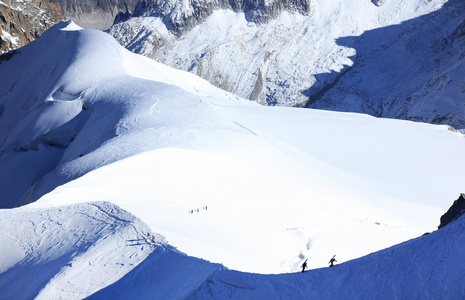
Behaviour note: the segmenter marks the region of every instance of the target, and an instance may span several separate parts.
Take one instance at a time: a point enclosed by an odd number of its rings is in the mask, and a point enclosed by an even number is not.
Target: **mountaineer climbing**
[[[301,267],[302,267],[302,272],[304,272],[307,267],[307,258],[304,263],[303,263]]]
[[[335,258],[336,255],[335,255],[330,259],[329,263],[331,268],[333,266],[334,262],[338,262],[337,261]]]

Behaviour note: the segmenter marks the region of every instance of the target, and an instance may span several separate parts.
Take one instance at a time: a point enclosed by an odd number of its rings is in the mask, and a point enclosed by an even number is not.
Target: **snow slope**
[[[436,232],[334,267],[290,274],[268,275],[245,273],[226,269],[222,266],[187,256],[168,245],[158,235],[155,245],[144,238],[147,227],[136,218],[111,203],[99,202],[43,209],[25,207],[0,211],[1,218],[0,247],[3,255],[0,261],[0,285],[2,299],[232,299],[344,299],[348,298],[365,299],[461,299],[465,296],[464,281],[465,262],[462,252],[465,241],[465,218],[461,218]]]
[[[210,276],[200,275],[204,280],[199,289],[172,289],[168,297],[177,298],[176,291],[185,291],[188,299],[463,299],[465,293],[463,272],[465,271],[465,260],[462,254],[465,240],[465,218],[462,217],[444,229],[347,263],[330,268],[313,270],[302,273],[271,275],[264,275],[245,273],[218,268]],[[201,270],[205,270],[208,264],[204,263],[199,266],[198,261],[191,261],[187,258],[181,259],[172,254],[160,254],[154,252],[141,264],[117,282],[91,296],[90,299],[110,298],[115,299],[127,298],[152,299],[163,299],[166,295],[159,292],[164,281],[152,275],[155,268],[170,279],[174,278],[171,272],[175,267],[183,280],[176,278],[177,282],[192,282],[191,274]],[[172,263],[181,261],[182,268],[178,271],[179,266]],[[152,278],[150,282],[145,278]],[[120,291],[125,291],[123,296]]]
[[[111,27],[109,31],[125,48],[171,66],[197,74],[217,86],[243,97],[268,105],[293,106],[308,106],[314,108],[365,113],[376,116],[414,120],[439,124],[449,124],[459,128],[465,127],[462,108],[463,90],[461,79],[463,75],[463,28],[465,4],[459,0],[406,1],[398,0],[377,1],[361,0],[312,0],[310,14],[305,16],[288,11],[294,9],[283,4],[281,13],[274,19],[259,23],[251,22],[247,15],[229,10],[216,10],[206,17],[202,14],[197,21],[197,26],[180,36],[175,35],[164,19],[152,17],[160,12],[155,8]],[[184,25],[188,26],[193,21],[189,19]],[[173,18],[178,15],[173,11]]]
[[[84,202],[110,202],[135,215],[180,251],[237,270],[264,273],[294,272],[307,257],[311,268],[326,266],[333,253],[343,262],[415,237],[436,228],[438,218],[463,189],[465,140],[460,133],[449,131],[448,127],[403,121],[373,118],[365,115],[262,106],[239,98],[216,88],[192,74],[172,69],[123,49],[107,34],[93,30],[83,30],[69,22],[59,24],[0,65],[1,116],[0,121],[0,182],[2,191],[0,202],[3,208],[34,202],[30,207],[45,209]]]
[[[338,45],[355,49],[356,53],[353,66],[342,71],[340,75],[322,94],[316,86],[307,91],[311,96],[308,106],[341,111],[365,112],[377,116],[406,119],[439,124],[450,124],[458,128],[465,127],[463,104],[465,90],[462,81],[465,68],[463,59],[465,56],[463,50],[465,43],[465,2],[452,0],[444,4],[442,8],[429,14],[399,24],[365,32],[359,36],[347,36],[337,40]],[[332,76],[317,75],[321,82]]]

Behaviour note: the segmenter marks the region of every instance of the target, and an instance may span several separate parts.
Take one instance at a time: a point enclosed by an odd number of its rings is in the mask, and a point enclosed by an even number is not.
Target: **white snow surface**
[[[441,216],[463,190],[465,138],[443,126],[376,118],[365,115],[280,107],[264,107],[221,90],[192,74],[176,70],[125,50],[110,35],[94,30],[81,30],[70,22],[62,21],[0,66],[0,171],[2,228],[9,227],[0,235],[2,251],[0,284],[12,295],[19,293],[20,285],[12,285],[9,278],[21,278],[24,264],[32,277],[50,263],[54,269],[37,278],[38,282],[23,292],[24,296],[82,298],[116,281],[154,250],[146,264],[163,263],[162,273],[178,257],[192,267],[187,275],[182,269],[173,272],[157,296],[162,299],[183,276],[188,276],[186,290],[176,290],[180,293],[197,289],[211,272],[222,267],[182,255],[178,251],[236,270],[258,273],[295,273],[306,258],[311,268],[325,267],[334,253],[341,263],[393,245],[435,229]],[[147,231],[157,235],[158,246],[142,241],[132,249],[128,241],[140,239]],[[92,271],[97,277],[108,273],[104,282],[90,280]],[[118,210],[116,218],[105,217],[109,210]],[[163,274],[152,269],[145,271],[161,278]],[[13,205],[31,203],[13,210]],[[103,254],[110,249],[116,250],[109,256]],[[135,216],[130,218],[118,206]],[[159,261],[159,254],[168,259]]]

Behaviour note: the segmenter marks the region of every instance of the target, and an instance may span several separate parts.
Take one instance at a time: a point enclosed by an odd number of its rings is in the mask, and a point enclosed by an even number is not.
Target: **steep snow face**
[[[82,30],[71,22],[59,24],[0,64],[0,75],[10,74],[0,79],[0,142],[0,162],[1,206],[5,208],[36,201],[32,206],[45,208],[90,201],[109,201],[135,215],[182,252],[239,270],[266,273],[296,271],[307,257],[311,268],[326,266],[329,258],[336,253],[340,262],[364,255],[435,229],[438,218],[462,190],[465,177],[463,173],[465,140],[460,133],[449,131],[448,127],[324,111],[261,106],[219,89],[193,74],[173,69],[126,50],[107,34],[94,30]]]
[[[30,209],[26,208],[6,210],[0,210],[0,222],[2,230],[0,234],[0,250],[2,254],[0,261],[0,287],[3,299],[60,299],[67,298],[82,299],[119,279],[142,261],[152,252],[156,245],[147,240],[145,235],[150,231],[147,226],[131,215],[112,204],[100,202],[96,203],[65,206],[55,209]],[[157,236],[156,244],[164,241]]]
[[[361,112],[384,117],[418,120],[440,124],[449,124],[459,128],[465,127],[462,110],[463,90],[459,79],[462,73],[463,23],[464,3],[458,0],[408,1],[395,0],[383,1],[365,1],[332,0],[328,1],[312,1],[309,16],[283,11],[275,18],[263,23],[249,22],[247,14],[224,10],[213,11],[206,19],[200,18],[195,27],[178,37],[165,20],[157,15],[157,10],[149,9],[111,27],[109,33],[128,49],[180,69],[192,72],[206,79],[215,85],[241,96],[268,105],[293,106],[304,106],[341,111]]]

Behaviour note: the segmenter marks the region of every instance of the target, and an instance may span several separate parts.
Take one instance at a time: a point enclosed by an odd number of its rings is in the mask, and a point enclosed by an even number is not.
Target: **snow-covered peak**
[[[75,23],[71,20],[67,21],[63,23],[66,24],[66,27],[64,27],[60,30],[67,31],[73,31],[82,30],[83,28]]]

